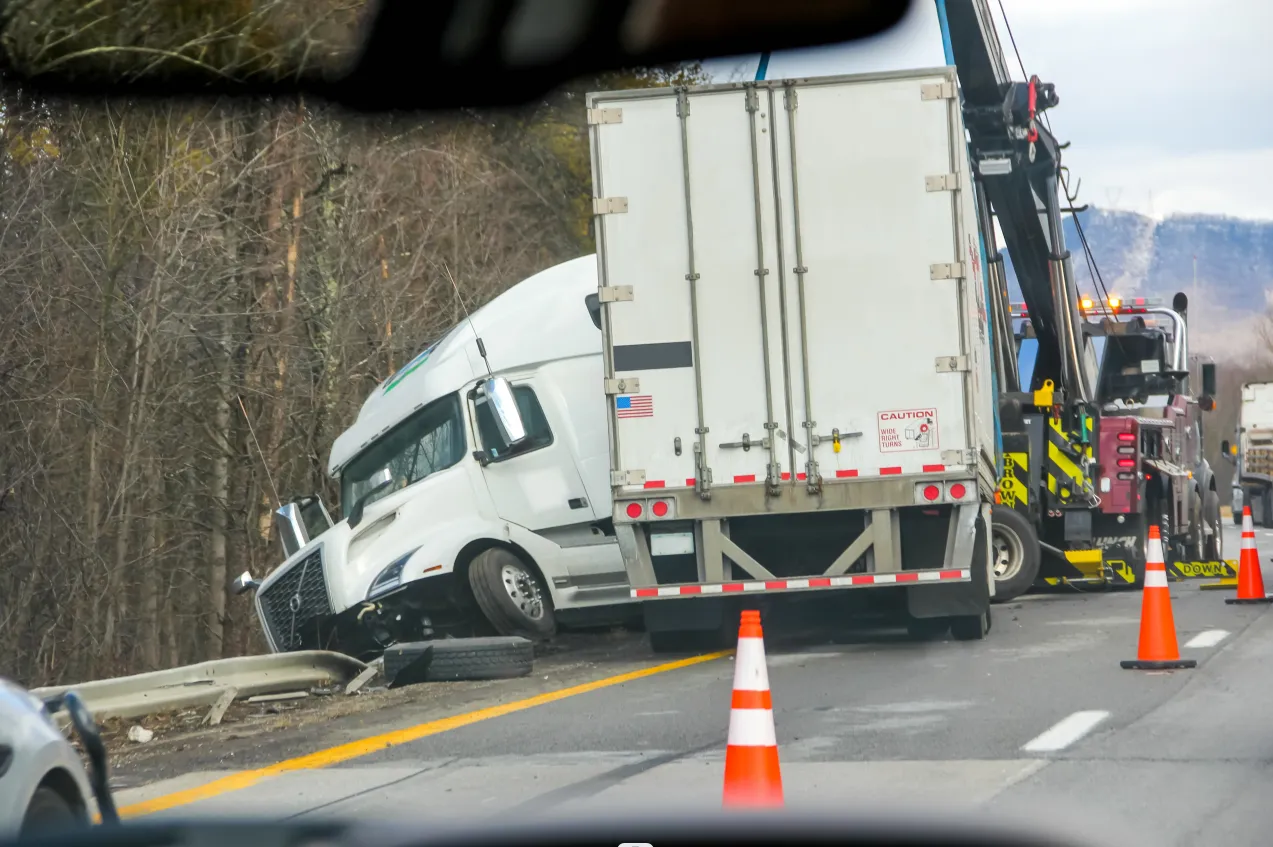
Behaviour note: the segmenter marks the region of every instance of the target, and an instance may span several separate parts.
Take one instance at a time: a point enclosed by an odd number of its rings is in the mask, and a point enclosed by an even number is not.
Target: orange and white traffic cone
[[[760,616],[758,611],[742,611],[738,643],[735,655],[735,669],[724,778],[724,805],[728,807],[772,807],[784,805],[770,689],[768,679]]]
[[[1255,539],[1252,517],[1249,506],[1243,506],[1242,537],[1236,597],[1226,599],[1227,604],[1251,604],[1268,603],[1273,601],[1265,592]]]
[[[1137,659],[1120,662],[1123,669],[1165,670],[1197,667],[1197,660],[1180,658],[1171,605],[1170,591],[1164,561],[1159,528],[1155,525],[1150,527],[1146,553],[1140,635]]]

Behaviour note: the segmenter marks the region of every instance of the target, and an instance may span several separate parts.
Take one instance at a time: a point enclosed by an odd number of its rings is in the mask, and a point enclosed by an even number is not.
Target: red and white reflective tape
[[[1169,587],[1164,561],[1161,541],[1156,532],[1147,539],[1146,560],[1146,567],[1144,575],[1144,589],[1157,588],[1168,589]]]
[[[634,598],[677,597],[729,593],[786,591],[831,588],[843,588],[888,585],[902,585],[918,583],[966,581],[971,579],[970,569],[955,570],[942,570],[906,571],[891,573],[845,575],[832,577],[818,577],[705,584],[694,584],[630,589],[630,596]]]

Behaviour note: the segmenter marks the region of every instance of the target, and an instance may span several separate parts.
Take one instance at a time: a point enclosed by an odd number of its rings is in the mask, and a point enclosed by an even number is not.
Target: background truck
[[[376,654],[392,643],[492,628],[501,634],[545,638],[561,623],[618,621],[630,614],[627,579],[611,525],[605,407],[597,387],[602,377],[599,329],[586,304],[597,292],[595,257],[588,255],[548,269],[510,288],[451,330],[371,392],[353,423],[333,444],[328,470],[340,485],[339,513],[334,521],[318,497],[301,498],[280,508],[275,520],[287,559],[259,584],[244,574],[238,586],[256,590],[256,610],[272,650],[339,649],[355,655]]]
[[[867,603],[904,605],[913,629],[980,640],[990,626],[990,521],[997,467],[995,396],[980,240],[953,68],[589,95],[599,277],[615,528],[629,579],[656,649],[677,649],[694,633],[720,633],[737,603],[847,591]]]
[[[1234,461],[1236,466],[1232,488],[1233,523],[1241,524],[1243,506],[1250,506],[1254,523],[1267,527],[1273,527],[1273,382],[1259,382],[1242,384],[1239,412],[1234,442],[1226,440],[1222,443],[1222,453]]]

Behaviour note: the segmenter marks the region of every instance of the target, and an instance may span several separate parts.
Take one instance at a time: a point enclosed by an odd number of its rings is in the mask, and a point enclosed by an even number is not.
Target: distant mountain
[[[1091,209],[1078,216],[1105,287],[1111,295],[1123,297],[1159,297],[1166,306],[1178,290],[1189,294],[1192,349],[1219,357],[1245,356],[1262,344],[1258,329],[1273,298],[1273,221],[1256,221],[1205,215],[1176,215],[1160,221],[1133,212]],[[1088,269],[1073,220],[1066,215],[1065,234],[1081,293],[1097,296],[1100,292]],[[1011,299],[1019,301],[1021,296],[1009,255],[1006,259]],[[1197,289],[1194,288],[1194,255],[1197,259]]]

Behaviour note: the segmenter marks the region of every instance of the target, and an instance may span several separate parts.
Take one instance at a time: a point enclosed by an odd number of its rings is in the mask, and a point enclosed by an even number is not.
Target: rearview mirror
[[[526,440],[527,436],[526,430],[510,384],[507,379],[500,377],[491,377],[482,384],[482,392],[487,400],[504,442],[511,448],[516,447]]]
[[[1216,365],[1213,363],[1202,363],[1201,368],[1202,394],[1213,398],[1217,394],[1216,375]]]
[[[231,589],[236,596],[240,596],[250,591],[255,591],[260,585],[259,581],[255,580],[248,571],[245,571],[237,577],[236,577],[232,584]]]

